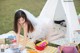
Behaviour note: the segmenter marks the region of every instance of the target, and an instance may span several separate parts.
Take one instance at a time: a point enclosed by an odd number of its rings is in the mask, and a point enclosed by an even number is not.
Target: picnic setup
[[[35,32],[28,34],[30,36],[26,36],[30,38],[27,38],[27,41],[24,41],[25,38],[24,38],[23,34],[20,34],[19,40],[18,41],[19,41],[19,45],[17,45],[17,35],[15,31],[11,30],[13,31],[8,31],[7,33],[1,34],[0,35],[0,53],[80,53],[80,15],[77,15],[76,9],[75,8],[74,1],[72,0],[47,0],[42,10],[37,18],[36,18],[31,14],[27,11],[21,8],[22,9],[17,10],[15,14],[20,11],[26,12],[24,13],[28,15],[26,16],[31,18],[28,18],[31,22],[33,26],[34,24]],[[34,17],[36,19],[34,19],[30,17]],[[22,46],[27,45],[24,47]]]

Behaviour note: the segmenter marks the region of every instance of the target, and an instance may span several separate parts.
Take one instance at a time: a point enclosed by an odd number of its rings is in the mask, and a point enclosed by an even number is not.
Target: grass
[[[80,0],[74,0],[75,5],[77,13],[78,15],[80,12]]]
[[[7,32],[13,30],[13,26],[14,14],[16,10],[22,8],[27,10],[31,12],[34,16],[38,16],[39,15],[41,10],[42,10],[42,8],[44,5],[46,1],[47,0],[0,0],[0,34],[2,34]],[[77,12],[79,15],[80,11],[80,0],[74,0],[76,7]]]

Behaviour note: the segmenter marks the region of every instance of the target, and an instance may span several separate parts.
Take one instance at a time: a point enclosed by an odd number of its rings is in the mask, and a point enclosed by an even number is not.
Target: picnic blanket
[[[29,40],[26,42],[25,41],[26,47],[28,47],[33,48],[31,49],[37,51],[37,53],[57,53],[57,48],[51,46],[47,46],[44,50],[40,51],[35,49],[35,44]],[[24,42],[23,37],[21,34],[20,38],[20,42],[19,42],[22,46]],[[11,33],[15,35],[15,32],[13,31],[11,31],[7,33],[11,34],[9,33]],[[29,49],[25,50],[28,51],[28,50]],[[28,53],[30,53],[29,51]]]

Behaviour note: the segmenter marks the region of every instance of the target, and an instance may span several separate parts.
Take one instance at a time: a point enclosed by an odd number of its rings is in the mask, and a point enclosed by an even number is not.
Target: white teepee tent
[[[47,1],[40,14],[38,18],[40,19],[44,18],[47,19],[45,18],[50,18],[54,20],[58,20],[65,19],[67,27],[67,33],[66,31],[67,39],[68,37],[70,42],[71,42],[75,41],[72,39],[74,38],[74,34],[73,34],[75,30],[78,30],[79,28],[79,24],[78,20],[77,15],[73,1],[74,0],[47,0]]]

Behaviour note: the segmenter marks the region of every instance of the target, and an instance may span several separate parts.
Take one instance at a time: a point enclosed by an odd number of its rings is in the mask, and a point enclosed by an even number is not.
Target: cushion
[[[58,48],[58,50],[59,48],[58,53],[62,52],[65,53],[78,53],[77,49],[75,48],[77,47],[71,46],[59,46]]]

